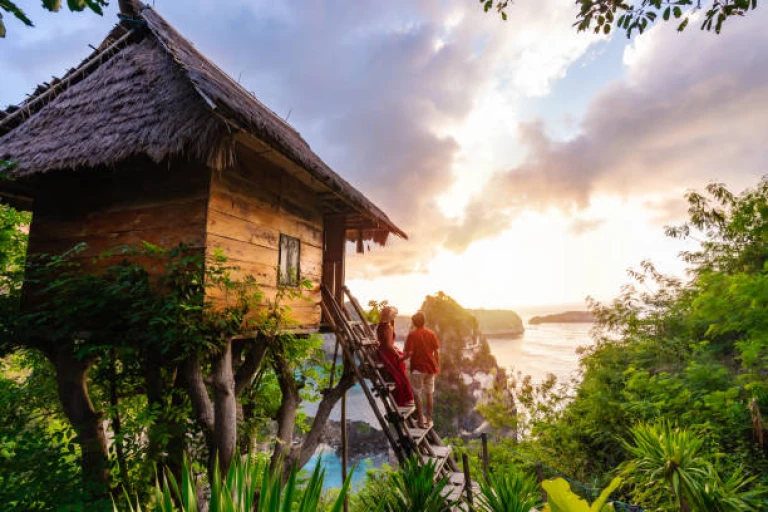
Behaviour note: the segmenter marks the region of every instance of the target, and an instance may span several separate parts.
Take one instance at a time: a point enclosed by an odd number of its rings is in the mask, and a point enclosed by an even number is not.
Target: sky
[[[155,0],[154,7],[206,55],[278,114],[287,119],[331,167],[379,205],[410,236],[359,255],[349,249],[347,281],[362,302],[387,299],[403,312],[415,312],[426,295],[443,290],[467,307],[486,308],[582,304],[586,296],[609,301],[628,280],[627,269],[652,259],[662,271],[682,275],[685,269],[676,254],[691,243],[665,238],[663,227],[686,219],[685,191],[702,190],[710,181],[724,182],[737,192],[755,184],[768,170],[768,52],[768,9],[760,8],[745,18],[728,21],[721,36],[700,31],[694,22],[683,34],[663,23],[629,41],[621,31],[610,37],[579,33],[572,27],[576,14],[573,0],[520,0],[509,8],[509,22],[487,13],[473,0],[389,0],[278,2],[262,0]],[[99,43],[115,21],[116,0],[102,18],[92,14],[46,13],[32,1],[28,12],[37,25],[31,29],[6,18],[8,36],[0,42],[0,105],[17,104],[40,83],[78,63]]]

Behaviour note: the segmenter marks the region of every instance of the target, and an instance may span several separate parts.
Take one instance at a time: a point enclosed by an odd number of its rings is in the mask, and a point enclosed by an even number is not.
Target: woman
[[[407,377],[403,354],[395,345],[395,340],[394,321],[398,311],[392,307],[384,307],[380,314],[380,319],[377,329],[377,338],[379,342],[378,355],[385,368],[395,382],[395,388],[393,392],[393,398],[399,407],[404,407],[413,404],[414,400],[413,392],[408,378]]]

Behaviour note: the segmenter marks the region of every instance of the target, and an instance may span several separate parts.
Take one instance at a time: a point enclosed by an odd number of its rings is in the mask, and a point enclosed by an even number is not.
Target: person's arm
[[[439,343],[439,342],[435,334],[434,336],[434,346],[433,353],[435,361],[437,365],[437,369],[439,372],[440,366]]]
[[[412,340],[411,334],[409,334],[406,339],[405,345],[404,347],[402,360],[404,361],[410,359],[413,353]]]

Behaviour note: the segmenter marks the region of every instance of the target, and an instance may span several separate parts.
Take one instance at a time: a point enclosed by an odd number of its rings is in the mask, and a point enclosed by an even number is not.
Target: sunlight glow
[[[610,299],[620,291],[620,284],[628,281],[627,269],[638,266],[643,259],[653,260],[662,271],[678,275],[683,275],[683,264],[673,255],[689,246],[679,241],[666,238],[660,225],[653,221],[654,212],[648,210],[653,198],[636,198],[626,200],[613,196],[595,196],[587,210],[575,217],[554,209],[541,213],[527,211],[517,218],[509,229],[496,238],[475,242],[462,255],[443,250],[428,264],[425,273],[399,276],[389,276],[371,280],[350,280],[350,286],[363,301],[387,299],[406,314],[417,310],[425,295],[444,291],[468,308],[507,308],[517,305],[535,306],[548,304],[583,303],[588,295],[601,300]],[[595,229],[579,232],[574,227],[579,220],[584,220]]]

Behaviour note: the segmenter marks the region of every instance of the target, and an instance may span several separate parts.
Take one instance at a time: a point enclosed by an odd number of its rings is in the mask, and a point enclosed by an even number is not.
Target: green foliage
[[[99,15],[103,15],[103,8],[109,5],[107,0],[67,0],[67,6],[71,12],[79,12],[88,9]],[[20,7],[10,0],[0,0],[0,10],[11,14],[25,25],[29,26],[33,26],[32,22]],[[61,8],[61,0],[42,0],[42,6],[47,10],[53,12],[58,12]],[[0,38],[4,38],[6,34],[6,28],[3,22],[2,12],[0,12]]]
[[[216,462],[210,493],[209,512],[314,512],[320,509],[322,501],[322,491],[325,474],[318,462],[308,480],[302,482],[297,468],[292,468],[284,484],[282,477],[283,471],[280,465],[271,470],[268,461],[247,456],[244,460],[234,459],[226,475],[222,475]],[[154,511],[159,512],[198,512],[197,484],[191,466],[185,461],[182,468],[182,476],[180,485],[171,472],[166,472],[162,479],[158,478],[146,505],[125,498],[130,512]],[[350,474],[327,511],[340,512],[349,489],[351,475]],[[115,505],[115,512],[121,510]]]
[[[719,34],[726,20],[735,16],[743,16],[757,8],[757,0],[710,0],[706,2],[690,0],[575,0],[580,8],[575,25],[578,31],[592,30],[595,34],[608,34],[613,30],[624,30],[629,38],[634,31],[642,33],[660,19],[664,21],[677,20],[679,32],[686,28],[695,12],[703,10],[704,14],[701,29],[709,31],[713,30]],[[507,10],[512,2],[508,0],[479,0],[486,12],[494,8],[505,21],[508,17]]]
[[[235,270],[219,252],[204,258],[200,251],[181,246],[168,251],[147,243],[138,248],[124,247],[99,256],[101,273],[88,272],[82,265],[93,263],[81,257],[84,247],[76,247],[61,256],[40,256],[26,263],[28,306],[20,312],[17,292],[20,288],[25,235],[14,228],[0,246],[4,253],[22,257],[4,257],[4,279],[13,285],[0,298],[8,302],[0,322],[4,329],[3,346],[21,366],[34,364],[34,371],[14,372],[4,366],[0,375],[0,398],[22,398],[29,407],[18,407],[0,417],[0,452],[13,457],[12,467],[0,460],[0,482],[24,483],[30,492],[0,492],[0,508],[18,510],[54,510],[84,500],[78,440],[59,408],[56,386],[50,366],[42,355],[67,350],[77,360],[90,362],[85,386],[96,411],[108,421],[110,480],[113,487],[145,497],[156,463],[180,467],[183,450],[190,454],[198,471],[207,466],[208,449],[194,416],[184,383],[180,376],[182,363],[193,357],[200,361],[202,372],[209,372],[213,361],[228,338],[244,334],[269,337],[291,372],[297,372],[302,400],[316,400],[325,377],[319,338],[281,333],[293,325],[286,301],[299,298],[309,285],[279,289],[274,299],[265,300],[253,278],[234,279]],[[242,421],[238,421],[239,441],[244,452],[273,435],[273,420],[281,404],[281,391],[270,362],[277,354],[272,350],[241,397]],[[33,377],[46,385],[33,388],[26,383]],[[15,214],[9,225],[18,226],[25,217]],[[44,396],[44,400],[30,401],[32,391]],[[305,429],[305,418],[300,414],[297,427]]]
[[[0,323],[0,357],[9,349],[14,322],[19,305],[21,287],[23,279],[26,248],[28,239],[27,230],[31,217],[28,212],[22,212],[4,204],[0,204],[0,318],[8,320]]]
[[[380,314],[383,309],[389,306],[389,301],[387,300],[378,301],[374,300],[370,300],[368,303],[369,310],[365,312],[368,321],[373,324],[377,324],[380,318]]]
[[[763,413],[768,407],[768,265],[768,181],[763,180],[755,187],[737,196],[718,184],[708,186],[708,194],[689,193],[689,222],[666,230],[670,236],[698,239],[699,249],[681,254],[689,266],[689,281],[662,275],[649,261],[630,273],[632,280],[610,304],[591,303],[595,318],[594,345],[582,350],[582,379],[571,388],[551,385],[539,390],[521,378],[498,379],[479,410],[496,428],[516,429],[522,434],[519,444],[502,443],[594,487],[604,486],[616,467],[643,462],[642,467],[624,474],[631,499],[648,509],[679,510],[679,495],[692,502],[693,510],[737,510],[766,509],[768,500],[759,490],[768,483]],[[671,426],[669,436],[658,431],[641,443],[646,453],[653,453],[651,440],[656,439],[656,461],[693,456],[692,480],[702,492],[686,497],[684,478],[674,488],[648,469],[652,462],[639,456],[635,435],[647,424],[658,425],[676,423],[688,438],[682,439]],[[511,458],[500,448],[490,453],[497,464],[510,464]],[[695,457],[684,450],[693,448]]]
[[[451,348],[460,349],[473,341],[479,333],[479,324],[476,318],[451,297],[441,291],[435,295],[426,297],[421,307],[421,311],[425,314],[427,327],[434,330],[442,342]]]
[[[715,468],[714,456],[705,450],[706,438],[701,433],[672,426],[669,422],[663,421],[657,424],[639,424],[632,428],[633,441],[624,443],[631,458],[623,464],[621,470],[628,483],[634,486],[633,496],[639,502],[656,506],[661,510],[699,510],[757,511],[761,509],[761,499],[765,497],[765,491],[760,489],[748,490],[749,485],[755,478],[745,478],[739,468],[724,482]]]
[[[11,353],[14,343],[15,326],[18,321],[19,305],[24,269],[27,240],[26,230],[31,215],[0,204],[0,509],[12,511],[78,510],[81,499],[79,449],[75,439],[75,434],[59,407],[54,371],[49,362],[36,351],[24,350]]]
[[[545,512],[606,512],[611,511],[615,508],[607,503],[611,493],[618,488],[621,483],[620,478],[614,478],[608,486],[602,491],[600,495],[591,505],[571,491],[569,482],[561,478],[553,480],[549,480],[542,483],[543,488],[547,491],[548,501],[544,509]]]
[[[80,481],[79,447],[75,441],[75,433],[61,411],[56,394],[55,377],[50,363],[35,352],[19,352],[0,359],[0,508],[5,511],[36,512],[59,510],[80,510],[82,493]]]
[[[491,388],[484,390],[484,400],[479,403],[476,409],[496,430],[512,435],[515,439],[528,437],[537,425],[550,421],[557,417],[564,406],[571,397],[568,385],[559,383],[554,375],[550,374],[540,383],[534,383],[530,375],[524,375],[520,372],[515,373],[499,370]]]
[[[697,502],[697,498],[703,491],[703,487],[709,476],[707,469],[710,465],[702,454],[706,438],[697,433],[673,427],[667,421],[656,425],[640,424],[632,428],[633,443],[625,442],[625,446],[631,457],[623,466],[622,472],[627,478],[628,483],[636,485],[635,497],[642,503],[657,503],[667,495],[670,509],[674,509],[678,504],[682,507]]]
[[[353,512],[370,512],[369,504],[379,504],[383,502],[391,489],[391,482],[396,470],[387,464],[383,464],[381,468],[375,469],[368,469],[366,472],[366,477],[364,482],[351,497],[350,502],[350,510]]]
[[[480,492],[477,498],[479,510],[483,512],[527,512],[540,506],[541,497],[536,480],[519,470],[509,470],[489,473],[488,479],[479,481]]]
[[[447,512],[456,504],[447,500],[443,494],[448,482],[447,478],[441,478],[435,481],[435,463],[431,460],[421,466],[417,459],[408,459],[398,472],[388,475],[386,491],[375,496],[376,500],[365,496],[363,504],[366,510],[381,512]]]

